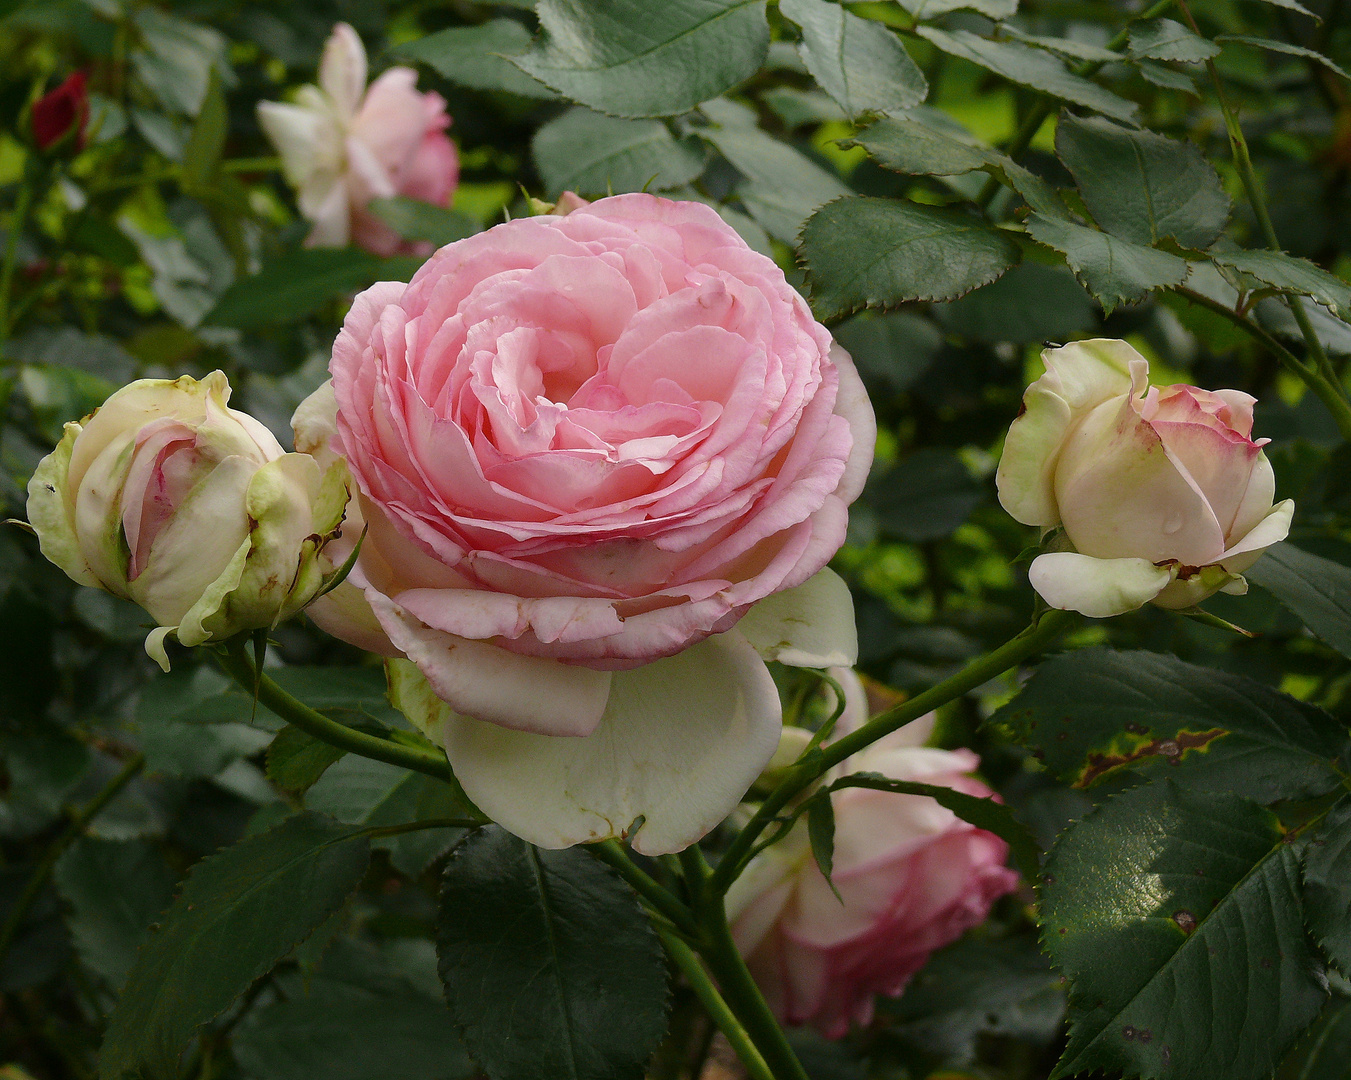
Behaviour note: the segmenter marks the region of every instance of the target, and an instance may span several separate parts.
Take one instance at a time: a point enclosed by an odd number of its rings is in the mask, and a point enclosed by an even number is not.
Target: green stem
[[[586,845],[588,852],[614,869],[654,908],[684,933],[691,934],[697,933],[692,912],[684,903],[634,863],[622,846],[615,840],[611,839]]]
[[[1054,112],[1057,102],[1053,99],[1044,99],[1030,110],[1018,127],[1004,151],[1007,156],[1015,157],[1026,149],[1044,122]],[[1144,21],[1158,16],[1170,8],[1178,0],[1157,0],[1150,8],[1130,20],[1104,47],[1114,51],[1127,44],[1131,26],[1138,21]],[[982,207],[988,206],[1000,187],[1000,182],[991,176],[986,182],[975,201]],[[1090,78],[1098,73],[1105,65],[1106,61],[1087,61],[1072,69],[1074,75],[1083,78]]]
[[[711,1019],[726,1037],[753,1080],[777,1080],[748,1033],[721,995],[696,955],[685,942],[659,925],[656,930],[669,957],[682,973]]]
[[[39,895],[60,856],[72,842],[81,836],[88,825],[129,782],[144,768],[145,758],[138,753],[126,762],[121,770],[83,807],[73,813],[65,829],[47,848],[0,928],[0,961],[5,956],[26,916]]]
[[[18,197],[6,238],[3,261],[0,265],[0,354],[9,335],[10,323],[9,312],[13,280],[17,257],[19,240],[26,223],[33,196],[33,187],[27,171],[19,189]]]
[[[882,713],[853,732],[821,748],[820,753],[794,766],[766,799],[730,845],[709,882],[712,893],[723,896],[747,862],[761,833],[795,797],[840,762],[905,724],[965,694],[1048,647],[1076,620],[1073,612],[1052,610],[994,651],[978,659],[934,687]]]
[[[257,692],[257,700],[282,719],[314,737],[339,749],[429,775],[460,788],[444,756],[365,733],[332,720],[290,695],[265,674],[257,672],[246,651],[244,635],[238,635],[227,642],[226,653],[219,658],[223,668],[248,693]]]

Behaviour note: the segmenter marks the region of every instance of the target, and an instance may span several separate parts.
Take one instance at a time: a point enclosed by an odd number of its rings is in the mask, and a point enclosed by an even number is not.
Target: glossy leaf
[[[1275,1075],[1275,1080],[1348,1080],[1351,1076],[1351,998],[1339,993],[1334,993],[1316,1021],[1300,1039],[1285,1057]]]
[[[1344,975],[1351,970],[1351,799],[1343,798],[1330,812],[1307,849],[1304,878],[1304,899],[1310,931],[1331,960]]]
[[[539,128],[532,141],[532,152],[550,196],[555,197],[567,189],[588,197],[643,190],[660,191],[688,183],[704,172],[705,156],[697,142],[676,141],[665,123],[657,120],[630,120],[607,116],[579,106]]]
[[[1096,297],[1108,314],[1119,305],[1137,303],[1154,290],[1180,285],[1187,277],[1188,265],[1185,260],[1171,253],[1132,243],[1092,228],[1034,213],[1027,221],[1028,234],[1037,241],[1061,253],[1081,284]]]
[[[1296,615],[1320,638],[1343,655],[1351,659],[1351,567],[1313,554],[1287,542],[1281,542],[1271,548],[1245,573],[1249,580],[1270,592],[1286,607]]]
[[[1173,20],[1160,18],[1133,25],[1128,35],[1131,57],[1138,59],[1192,63],[1199,63],[1220,53],[1220,47],[1214,43],[1197,35],[1181,24]]]
[[[1281,252],[1258,250],[1210,253],[1216,263],[1236,270],[1280,291],[1306,295],[1331,309],[1343,318],[1351,318],[1351,285],[1307,260]]]
[[[500,90],[529,98],[552,99],[557,97],[555,91],[521,70],[510,58],[525,53],[531,44],[531,34],[522,23],[510,18],[496,18],[475,26],[454,26],[394,48],[391,53],[402,59],[424,62],[436,70],[439,75],[458,85],[486,91]]]

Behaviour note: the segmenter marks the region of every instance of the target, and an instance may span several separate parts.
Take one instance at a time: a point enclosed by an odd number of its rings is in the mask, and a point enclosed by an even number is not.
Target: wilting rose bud
[[[814,1023],[829,1039],[845,1035],[851,1022],[870,1023],[876,995],[898,995],[931,954],[985,919],[994,900],[1016,887],[1018,875],[1004,865],[1008,848],[1003,840],[963,821],[929,797],[847,787],[830,795],[835,821],[834,866],[829,884],[813,859],[805,821],[755,859],[734,884],[726,899],[735,941],[774,1011],[790,1024]],[[828,781],[857,771],[951,788],[976,797],[991,797],[992,791],[968,774],[980,761],[971,750],[947,751],[923,746],[934,725],[932,713],[874,743],[828,775]],[[836,731],[847,733],[866,717],[865,693],[853,672],[835,670],[850,703]]]
[[[76,71],[54,89],[37,100],[32,106],[31,119],[33,138],[39,149],[47,150],[73,131],[75,149],[83,149],[85,127],[89,113],[89,106],[85,72]]]
[[[1189,607],[1220,590],[1242,594],[1247,588],[1241,572],[1288,532],[1295,504],[1289,500],[1273,505],[1275,475],[1261,447],[1269,440],[1251,440],[1254,398],[1235,390],[1208,391],[1185,385],[1149,387],[1147,360],[1125,342],[1099,338],[1043,352],[1047,372],[1026,390],[1023,412],[1010,428],[996,478],[1001,503],[1016,520],[1045,529],[1063,525],[1063,550],[1041,554],[1028,571],[1033,587],[1053,607],[1105,618],[1152,602],[1167,608]]]
[[[81,423],[67,423],[62,441],[39,465],[29,485],[28,515],[45,555],[79,583],[94,586],[140,604],[159,625],[147,638],[146,651],[168,670],[164,639],[171,634],[187,646],[274,624],[309,602],[323,582],[318,552],[337,529],[348,494],[346,467],[339,461],[324,469],[308,454],[287,453],[261,422],[227,407],[231,387],[218,370],[203,379],[139,380],[121,389]]]

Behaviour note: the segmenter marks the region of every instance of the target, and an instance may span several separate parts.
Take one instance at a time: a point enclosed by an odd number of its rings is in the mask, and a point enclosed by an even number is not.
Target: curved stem
[[[668,955],[684,976],[712,1021],[722,1031],[753,1080],[777,1080],[748,1033],[721,995],[696,955],[684,941],[658,924],[656,930]]]
[[[769,795],[732,843],[713,874],[709,884],[712,892],[722,896],[742,870],[761,833],[791,800],[836,765],[892,731],[966,693],[1043,650],[1062,634],[1077,618],[1073,612],[1052,610],[997,649],[976,660],[952,676],[926,691],[880,714],[855,731],[833,742],[789,770],[788,774]]]
[[[655,909],[684,933],[695,934],[697,930],[691,910],[674,895],[635,864],[618,841],[611,839],[586,845],[588,852],[614,869]]]
[[[126,785],[145,767],[144,755],[137,754],[126,762],[123,767],[84,807],[73,813],[67,826],[46,850],[0,928],[0,960],[6,954],[23,921],[43,888],[57,861],[69,845],[81,835],[89,824]]]
[[[348,752],[429,775],[460,788],[444,756],[368,734],[332,720],[290,695],[266,675],[256,670],[245,649],[244,636],[240,635],[227,642],[225,655],[219,657],[222,667],[243,688],[250,693],[256,692],[258,701],[284,720],[315,738]]]

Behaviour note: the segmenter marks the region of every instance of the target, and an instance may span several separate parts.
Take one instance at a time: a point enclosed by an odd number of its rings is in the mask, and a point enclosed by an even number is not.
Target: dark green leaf
[[[1097,224],[1107,232],[1137,244],[1152,245],[1171,237],[1187,248],[1206,248],[1219,237],[1229,217],[1230,201],[1215,170],[1192,143],[1175,141],[1142,129],[1128,129],[1101,118],[1080,118],[1067,113],[1061,115],[1056,132],[1056,151],[1074,177],[1084,201]]]
[[[800,253],[811,287],[811,299],[818,318],[829,321],[865,307],[887,307],[913,300],[951,300],[996,279],[1019,259],[1019,249],[1012,239],[972,216],[955,210],[903,201],[852,196],[831,202],[811,217],[803,231]]]
[[[100,1056],[101,1080],[122,1080],[125,1073],[141,1071],[148,1080],[175,1080],[180,1055],[198,1027],[217,1016],[337,909],[362,879],[369,857],[369,842],[356,830],[312,814],[301,814],[205,859],[192,869],[181,894],[141,951],[111,1019]]]
[[[863,312],[836,326],[833,331],[834,337],[848,351],[865,377],[885,381],[894,391],[904,391],[924,375],[938,354],[943,344],[942,334],[932,321],[908,312]]]
[[[200,111],[197,115],[183,153],[183,184],[186,189],[206,189],[215,176],[228,132],[228,115],[225,97],[219,73],[213,66],[210,74],[207,91]]]
[[[72,911],[67,923],[78,955],[86,966],[116,988],[120,988],[155,917],[168,906],[177,877],[156,845],[146,840],[116,842],[83,837],[64,853],[55,869],[54,879],[61,896]]]
[[[264,264],[259,273],[239,281],[228,288],[204,320],[208,324],[249,330],[268,325],[298,321],[328,302],[379,280],[406,280],[422,262],[409,257],[381,258],[355,248],[333,249],[316,248],[292,251]]]
[[[134,49],[131,54],[132,67],[140,79],[167,109],[185,116],[196,116],[201,109],[208,90],[210,75],[213,68],[230,83],[235,82],[226,62],[227,40],[219,31],[151,7],[136,9],[134,21],[142,47]]]
[[[1315,1022],[1284,1058],[1275,1076],[1275,1080],[1348,1080],[1351,1076],[1351,997],[1334,994]]]
[[[884,530],[900,539],[915,542],[940,539],[949,535],[966,520],[984,498],[985,492],[958,458],[950,451],[934,447],[923,447],[902,460],[871,485],[872,501]]]
[[[1048,769],[1082,789],[1123,769],[1152,776],[1164,770],[1179,782],[1203,790],[1241,792],[1263,802],[1319,796],[1340,786],[1331,762],[1345,748],[1345,731],[1320,709],[1251,680],[1156,653],[1091,649],[1057,656],[1043,663],[1017,696],[993,715],[992,722],[1007,727],[1021,743],[1032,747]]]
[[[557,96],[553,90],[521,70],[509,58],[523,54],[530,46],[532,36],[522,23],[510,18],[496,18],[480,25],[451,27],[390,50],[398,57],[426,63],[451,82],[478,90],[505,91],[529,98],[552,99]]]
[[[1138,59],[1192,63],[1198,63],[1217,55],[1221,50],[1216,44],[1197,35],[1181,24],[1169,19],[1156,19],[1133,25],[1129,33],[1129,44],[1132,57]]]
[[[811,799],[807,805],[807,828],[812,853],[818,867],[828,883],[834,889],[832,878],[836,823],[832,804],[827,794]]]
[[[1181,91],[1194,96],[1200,96],[1195,80],[1187,74],[1161,64],[1148,61],[1136,61],[1136,67],[1142,77],[1154,85],[1169,89]]]
[[[430,242],[436,248],[470,236],[479,230],[476,222],[461,212],[403,196],[371,200],[367,208],[405,240]]]
[[[1301,619],[1316,635],[1345,656],[1351,658],[1351,568],[1305,551],[1287,542],[1272,546],[1245,574],[1250,580],[1270,592],[1286,607]]]
[[[656,6],[643,0],[540,0],[536,10],[545,36],[515,62],[524,71],[568,97],[595,110],[621,116],[644,117],[679,114],[719,94],[754,74],[765,60],[770,32],[765,16],[765,0],[668,0]]]
[[[831,791],[849,787],[858,787],[881,791],[930,797],[963,820],[998,836],[1009,845],[1010,855],[1021,872],[1030,880],[1035,879],[1039,869],[1041,849],[1026,827],[1015,818],[1009,808],[993,799],[973,796],[939,785],[892,779],[879,774],[864,772],[847,776],[831,785]]]
[[[1351,318],[1351,285],[1307,260],[1280,252],[1257,250],[1228,252],[1212,252],[1211,257],[1218,264],[1237,270],[1281,291],[1307,295],[1331,309],[1343,318]]]
[[[1108,801],[1062,835],[1045,866],[1041,918],[1044,947],[1071,981],[1070,1042],[1052,1077],[1099,1070],[1147,1078],[1253,1080],[1270,1076],[1285,1049],[1316,1015],[1325,993],[1305,934],[1300,897],[1298,848],[1287,843],[1275,815],[1234,795],[1188,791],[1166,780],[1135,788]]]
[[[1310,60],[1320,64],[1346,79],[1351,79],[1346,70],[1322,53],[1312,49],[1280,40],[1242,35],[1222,35],[1215,40],[1226,44],[1231,43],[1251,46],[1268,51]]]
[[[579,848],[551,851],[537,849],[492,825],[463,842],[446,869],[437,933],[441,975],[451,1011],[463,1031],[472,1056],[494,1080],[621,1080],[638,1077],[665,1030],[667,976],[661,948],[635,897],[611,870]]]
[[[1102,46],[1065,37],[1043,36],[1028,34],[1009,23],[1000,28],[1003,34],[1025,43],[1070,59],[1099,64],[1119,62],[1124,58],[1120,53]]]
[[[1143,299],[1151,290],[1179,286],[1187,277],[1188,265],[1185,260],[1170,253],[1132,243],[1088,227],[1036,213],[1027,220],[1027,231],[1034,240],[1062,253],[1076,277],[1099,301],[1108,315],[1119,304],[1131,304]]]
[[[578,106],[539,128],[532,141],[532,152],[549,195],[555,198],[567,189],[586,196],[647,190],[663,190],[689,183],[704,171],[705,153],[697,142],[675,140],[664,122],[657,120],[630,120],[609,116]]]
[[[944,52],[972,62],[1015,83],[1127,122],[1134,121],[1138,113],[1138,106],[1067,70],[1060,60],[1041,50],[1016,42],[996,42],[964,30],[949,32],[926,26],[918,26],[916,32]]]
[[[902,7],[919,19],[933,19],[953,11],[962,10],[972,10],[996,20],[1008,18],[1016,13],[1019,0],[899,0]]]
[[[1065,267],[1023,263],[1013,268],[997,281],[948,304],[935,306],[934,314],[944,327],[975,341],[994,343],[1064,342],[1084,333],[1097,325],[1097,306]]]
[[[1344,975],[1351,970],[1351,797],[1344,797],[1330,812],[1307,850],[1304,880],[1304,902],[1310,931],[1332,961]]]
[[[1277,7],[1298,12],[1315,19],[1317,21],[1321,21],[1320,17],[1296,0],[1265,0],[1263,1]]]
[[[303,793],[317,781],[328,767],[344,756],[345,752],[317,739],[305,732],[288,724],[274,738],[267,752],[267,776],[276,785],[286,791]]]
[[[867,112],[891,112],[907,109],[923,101],[929,89],[923,74],[908,53],[898,36],[880,23],[853,15],[840,5],[822,0],[780,0],[779,11],[802,28],[803,38],[800,53],[813,77],[852,118]]]

